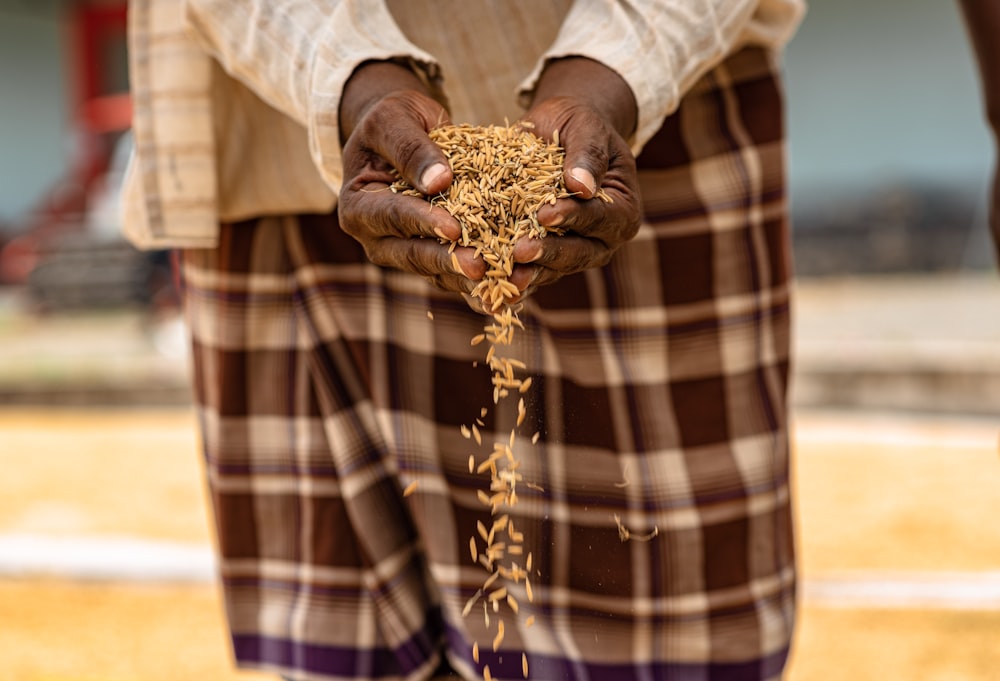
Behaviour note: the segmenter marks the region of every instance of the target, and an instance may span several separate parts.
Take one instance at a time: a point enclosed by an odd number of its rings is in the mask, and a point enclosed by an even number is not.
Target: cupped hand
[[[558,228],[564,233],[539,239],[525,239],[518,243],[514,252],[516,266],[510,279],[526,294],[535,287],[552,283],[562,276],[607,264],[616,250],[637,234],[641,218],[641,207],[635,159],[625,139],[635,126],[635,103],[630,90],[616,73],[596,62],[581,58],[556,61],[547,68],[536,92],[535,103],[522,119],[531,123],[536,134],[551,140],[558,134],[558,141],[565,148],[564,179],[567,189],[576,195],[544,207],[538,213],[539,224]],[[599,189],[605,198],[598,196]]]
[[[440,104],[422,91],[422,83],[407,69],[392,62],[376,62],[359,67],[345,88],[340,113],[342,135],[346,140],[343,149],[344,180],[339,198],[338,211],[341,228],[361,243],[369,259],[377,265],[404,270],[426,278],[442,289],[467,294],[486,271],[482,258],[473,258],[473,249],[456,248],[455,252],[462,272],[456,272],[447,242],[457,240],[461,234],[460,224],[442,208],[433,206],[422,198],[394,193],[388,188],[397,178],[394,171],[425,195],[433,195],[446,190],[452,179],[452,173],[445,156],[427,134],[433,127],[449,122],[447,112]]]

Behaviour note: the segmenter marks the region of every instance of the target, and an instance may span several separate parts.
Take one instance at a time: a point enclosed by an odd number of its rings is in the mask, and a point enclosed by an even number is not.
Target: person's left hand
[[[568,58],[549,63],[536,90],[535,103],[522,119],[533,124],[533,132],[551,141],[558,130],[558,141],[565,148],[564,179],[567,189],[577,195],[540,208],[538,222],[546,227],[558,227],[564,234],[519,241],[514,252],[516,265],[510,279],[525,295],[536,287],[552,283],[564,275],[607,264],[616,250],[635,235],[640,224],[641,210],[635,159],[625,139],[635,127],[636,115],[635,101],[626,83],[612,70],[596,62],[582,58]],[[600,188],[611,201],[596,196]]]

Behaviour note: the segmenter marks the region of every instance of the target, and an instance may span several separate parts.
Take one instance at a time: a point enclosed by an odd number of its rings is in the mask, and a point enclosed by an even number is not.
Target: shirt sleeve
[[[364,61],[395,59],[404,61],[430,86],[433,93],[440,92],[440,67],[432,57],[410,42],[399,29],[382,0],[184,0],[185,21],[188,29],[203,48],[222,65],[228,74],[244,83],[266,102],[306,127],[309,137],[310,153],[324,180],[337,193],[343,180],[338,113],[342,91],[353,70]]]
[[[746,35],[760,6],[767,4],[768,25],[794,26],[801,3],[796,0],[604,0],[575,0],[554,42],[519,88],[521,102],[526,106],[547,60],[570,56],[582,56],[601,62],[618,72],[632,89],[638,108],[637,128],[630,142],[636,154],[658,130],[666,117],[677,108],[685,92],[706,72],[726,57]],[[777,45],[790,38],[790,35],[768,35],[767,39]],[[774,16],[783,12],[789,13],[787,17]]]

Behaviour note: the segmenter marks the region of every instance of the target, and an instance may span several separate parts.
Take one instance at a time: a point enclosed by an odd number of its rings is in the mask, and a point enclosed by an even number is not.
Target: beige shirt
[[[122,196],[126,235],[140,248],[213,247],[220,222],[271,214],[331,211],[343,178],[337,114],[343,84],[358,65],[368,59],[406,59],[449,108],[453,121],[486,124],[517,120],[547,59],[576,54],[594,59],[616,70],[631,87],[638,105],[638,126],[631,144],[637,153],[701,75],[739,47],[757,45],[780,49],[792,35],[804,12],[804,0],[363,0],[129,0],[129,35],[135,150]]]

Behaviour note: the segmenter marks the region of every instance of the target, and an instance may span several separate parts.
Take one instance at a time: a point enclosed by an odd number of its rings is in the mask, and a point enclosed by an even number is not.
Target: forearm
[[[995,132],[1000,131],[1000,42],[996,41],[1000,33],[1000,4],[993,0],[961,0],[960,4],[965,16],[967,27],[978,65],[983,96],[987,117]]]
[[[996,140],[1000,140],[1000,43],[995,39],[1000,33],[1000,5],[994,0],[961,0],[960,4],[965,16],[967,26],[978,66],[986,115]],[[990,222],[994,240],[995,255],[1000,264],[1000,174],[995,167],[991,187]]]
[[[637,110],[636,123],[629,140],[635,152],[658,130],[666,116],[675,111],[681,99],[699,78],[738,48],[742,39],[751,35],[756,42],[778,48],[788,41],[801,19],[804,5],[798,0],[633,0],[627,2],[577,0],[567,16],[557,38],[535,69],[521,84],[521,104],[529,105],[539,77],[552,60],[567,57],[585,57],[605,65],[617,73],[628,85],[634,97]]]

